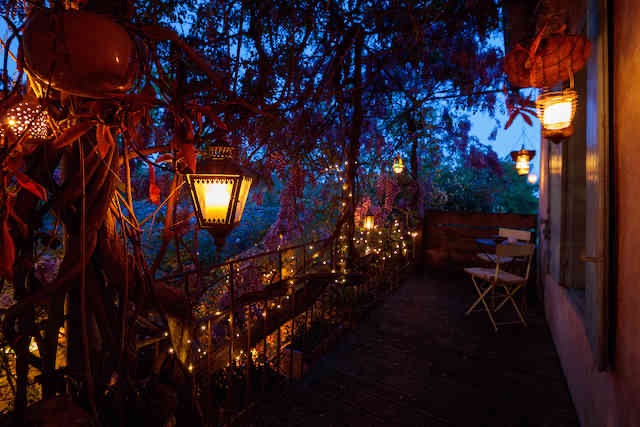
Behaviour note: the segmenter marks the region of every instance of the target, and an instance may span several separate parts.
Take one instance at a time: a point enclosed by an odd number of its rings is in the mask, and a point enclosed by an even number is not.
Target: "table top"
[[[506,240],[504,237],[500,236],[492,236],[494,237],[478,238],[477,237],[476,242],[481,245],[488,246],[496,246],[497,244],[502,242]]]

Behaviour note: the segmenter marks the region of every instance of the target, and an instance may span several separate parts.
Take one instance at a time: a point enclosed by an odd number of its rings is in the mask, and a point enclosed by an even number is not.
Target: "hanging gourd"
[[[26,23],[23,33],[23,50],[26,69],[46,86],[50,84],[52,88],[75,95],[93,98],[102,98],[129,90],[133,85],[138,68],[136,46],[125,29],[107,16],[85,11],[70,10],[55,12],[48,10],[41,10],[33,14]]]
[[[591,50],[591,43],[581,35],[548,35],[549,30],[545,27],[539,33],[529,47],[518,45],[505,56],[504,69],[510,83],[514,86],[521,88],[531,87],[542,88],[549,88],[569,79],[570,75],[581,69],[585,64]]]

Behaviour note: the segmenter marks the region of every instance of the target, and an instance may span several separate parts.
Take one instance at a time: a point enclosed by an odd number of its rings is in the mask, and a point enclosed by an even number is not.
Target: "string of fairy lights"
[[[362,224],[357,230],[353,238],[354,246],[361,255],[374,255],[384,262],[403,257],[415,256],[415,240],[418,233],[407,229],[408,224],[401,224],[397,218],[386,225]],[[261,274],[263,286],[268,286],[277,279],[287,280],[290,287],[287,295],[259,305],[255,304],[245,307],[244,313],[245,319],[250,318],[253,324],[259,320],[266,322],[269,317],[277,314],[287,307],[283,304],[289,300],[292,293],[298,268],[297,263],[302,256],[295,253],[284,255],[287,250],[279,245],[277,250],[282,253],[280,269],[271,268]],[[276,331],[265,337],[263,342],[251,348],[248,352],[241,348],[235,352],[227,363],[226,367],[246,367],[250,360],[254,366],[261,366],[273,359],[273,355],[278,352],[277,347],[291,340],[294,332],[291,322],[295,319],[288,319],[279,326]],[[239,340],[241,336],[232,314],[226,317],[226,327],[218,331],[204,324],[200,326],[201,336],[187,366],[188,372],[193,373],[199,361],[207,357],[208,353],[215,348],[208,348],[216,343],[219,334]],[[338,236],[338,243],[336,247],[336,259],[331,269],[332,273],[342,273],[341,277],[335,279],[335,284],[346,284],[348,271],[347,254],[348,249],[347,236],[343,233]],[[344,198],[353,198],[353,193],[343,174],[348,161],[342,166],[335,164],[324,169],[326,175],[336,183],[343,190],[343,200],[340,205],[344,208],[348,205]],[[302,246],[305,252],[302,257],[316,265],[325,267],[331,265],[331,260],[321,256],[320,250],[314,251],[314,245]],[[231,280],[231,272],[237,276],[241,274],[240,265],[228,266],[223,283],[225,288],[230,292]],[[175,355],[174,347],[169,347],[168,354]],[[214,314],[221,317],[222,312],[218,310]],[[408,243],[412,244],[411,250]]]

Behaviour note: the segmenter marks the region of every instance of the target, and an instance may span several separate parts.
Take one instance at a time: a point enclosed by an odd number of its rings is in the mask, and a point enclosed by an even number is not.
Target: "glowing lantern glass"
[[[537,183],[538,179],[537,175],[533,173],[529,173],[528,177],[527,178],[528,182],[533,185]]]
[[[573,134],[573,120],[576,112],[578,95],[576,91],[572,89],[567,89],[560,91],[548,92],[544,92],[538,96],[536,103],[537,113],[542,125],[542,133],[544,137],[554,142],[558,142],[567,138]]]
[[[7,112],[4,121],[5,126],[12,131],[15,136],[19,138],[24,132],[29,131],[29,137],[33,139],[46,139],[49,135],[49,128],[47,122],[47,112],[42,110],[41,106],[34,102],[27,101],[23,101],[10,108]]]
[[[244,169],[236,161],[237,150],[233,147],[225,146],[212,146],[198,163],[196,173],[187,174],[186,178],[191,192],[192,200],[199,227],[207,230],[211,233],[218,248],[222,247],[227,236],[241,220],[252,181],[252,179]]]
[[[523,147],[520,151],[511,151],[510,155],[512,159],[515,163],[515,167],[518,175],[527,175],[530,170],[530,162],[535,155],[535,150],[527,150]]]
[[[371,230],[375,228],[375,220],[373,215],[367,214],[364,218],[363,225],[364,229],[369,230]]]
[[[404,165],[402,159],[400,155],[398,155],[394,161],[392,168],[394,172],[394,173],[399,174],[403,172],[404,170]]]

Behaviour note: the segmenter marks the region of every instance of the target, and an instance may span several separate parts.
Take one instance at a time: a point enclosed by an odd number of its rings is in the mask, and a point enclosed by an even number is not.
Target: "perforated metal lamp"
[[[190,189],[194,210],[197,217],[199,228],[208,230],[213,237],[216,246],[219,250],[224,246],[225,240],[228,235],[241,220],[252,181],[252,176],[237,162],[237,150],[234,146],[209,146],[206,154],[197,162],[196,173],[185,174]]]
[[[523,145],[522,150],[510,152],[510,156],[515,163],[515,167],[517,171],[518,175],[526,175],[529,173],[531,160],[534,158],[536,152],[533,150],[526,150]]]

